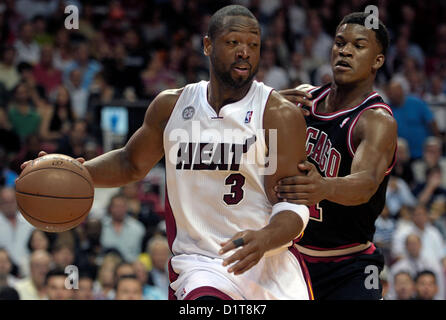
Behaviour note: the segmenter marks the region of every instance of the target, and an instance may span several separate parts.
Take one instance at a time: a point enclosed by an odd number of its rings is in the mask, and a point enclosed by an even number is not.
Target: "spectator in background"
[[[89,48],[88,44],[83,42],[78,44],[75,53],[75,60],[65,69],[63,77],[64,77],[64,83],[68,83],[70,76],[71,72],[76,69],[81,71],[82,75],[81,87],[87,90],[89,90],[94,78],[97,73],[101,71],[102,67],[100,63],[93,59],[90,59]]]
[[[154,286],[158,288],[167,295],[170,282],[168,274],[168,262],[171,255],[167,239],[163,236],[157,235],[149,240],[147,248],[152,262],[152,268],[149,273],[149,283]]]
[[[114,287],[115,283],[114,273],[117,265],[122,262],[122,258],[115,253],[109,253],[104,256],[103,260],[99,263],[100,267],[99,268],[97,277],[93,285],[93,292],[95,300],[110,300],[114,299],[115,293]]]
[[[18,294],[17,290],[13,288],[8,286],[3,286],[5,287],[0,287],[0,300],[20,300],[19,294]]]
[[[17,266],[19,265],[23,258],[27,256],[27,252],[26,248],[27,242],[33,228],[23,217],[18,211],[15,192],[14,188],[0,188],[0,246],[6,249],[10,255],[13,263]]]
[[[38,44],[40,47],[45,46],[52,45],[53,41],[53,37],[48,31],[48,25],[47,21],[44,16],[40,15],[36,15],[32,20],[34,31],[34,39]]]
[[[15,88],[13,92],[13,99],[10,103],[8,108],[9,108],[8,116],[13,129],[16,134],[24,141],[28,136],[38,134],[40,127],[41,117],[29,100],[30,97],[29,92],[29,87],[25,82],[20,82]]]
[[[408,185],[411,190],[416,184],[414,171],[410,159],[410,152],[408,144],[406,139],[399,137],[397,142],[398,148],[397,146],[396,161],[393,169],[390,175],[398,177],[404,180]]]
[[[288,70],[288,74],[290,81],[291,88],[292,87],[296,87],[301,84],[306,84],[311,83],[310,77],[309,73],[305,70],[303,68],[303,56],[301,53],[297,52],[293,52],[291,58],[291,65],[289,69]]]
[[[125,275],[117,279],[115,300],[143,300],[142,289],[142,285],[136,276],[137,275]]]
[[[440,198],[446,199],[446,190],[441,186],[442,182],[442,172],[440,166],[434,166],[426,170],[426,182],[418,184],[414,189],[413,193],[417,198],[419,203],[427,207],[429,210],[433,202]]]
[[[260,64],[260,68],[263,69],[264,75],[263,82],[267,85],[272,87],[277,90],[285,89],[289,87],[289,81],[287,72],[281,67],[276,64],[277,60],[276,59],[276,51],[272,48],[266,48],[262,53],[262,59]],[[268,46],[268,40],[265,40],[266,44],[265,46]]]
[[[40,58],[39,62],[33,68],[33,75],[35,80],[37,84],[41,85],[45,90],[46,96],[50,96],[53,91],[62,84],[62,75],[61,71],[55,68],[53,64],[53,47],[47,44],[42,47],[40,54]]]
[[[389,99],[389,104],[392,109],[393,113],[398,125],[398,136],[402,137],[408,141],[410,154],[412,160],[420,159],[422,157],[423,145],[427,137],[432,135],[439,136],[439,132],[433,115],[426,103],[422,100],[416,97],[407,94],[409,90],[406,84],[399,78],[393,78],[388,86],[387,95]]]
[[[318,12],[316,10],[312,10],[308,12],[307,18],[309,33],[314,40],[314,43],[312,47],[312,55],[320,61],[329,63],[330,58],[330,54],[333,41],[331,37],[324,31],[321,19]]]
[[[404,249],[407,236],[412,233],[418,235],[421,240],[422,246],[420,255],[424,258],[425,256],[438,262],[445,256],[445,248],[443,239],[440,233],[429,221],[427,208],[418,204],[412,212],[412,222],[405,227],[396,229],[392,242],[392,254],[395,260],[405,256],[405,249]]]
[[[76,290],[72,290],[73,292],[73,300],[94,300],[93,289],[94,280],[92,276],[89,274],[80,272],[78,284],[78,289]]]
[[[48,235],[44,232],[38,229],[33,229],[30,234],[26,245],[27,249],[27,255],[23,256],[23,257],[19,264],[20,276],[23,277],[29,276],[30,272],[29,267],[29,258],[32,253],[38,250],[43,250],[49,252],[50,248],[50,239]]]
[[[72,48],[69,37],[69,32],[66,28],[61,28],[56,31],[55,39],[54,44],[54,53],[53,55],[54,67],[64,73],[67,68],[73,63],[73,59]]]
[[[0,247],[0,288],[4,287],[5,286],[14,287],[18,280],[11,272],[12,272],[12,264],[7,250],[3,248]]]
[[[15,41],[14,46],[17,51],[16,63],[25,62],[34,65],[38,63],[40,56],[40,48],[38,44],[34,39],[34,27],[31,21],[26,21],[21,24],[19,32],[19,38]]]
[[[13,46],[4,46],[1,53],[0,70],[0,82],[5,86],[6,90],[10,91],[19,83],[20,79],[20,75],[16,67],[15,61],[17,52]]]
[[[75,249],[72,243],[64,241],[56,241],[51,251],[53,263],[53,268],[58,268],[63,270],[69,265],[73,265],[75,261]]]
[[[165,290],[161,290],[157,287],[149,284],[148,282],[149,278],[148,275],[148,271],[144,263],[140,260],[135,260],[133,263],[133,268],[138,279],[143,286],[143,296],[144,300],[167,300],[168,297]]]
[[[30,266],[30,276],[18,281],[15,288],[19,294],[21,300],[39,300],[46,299],[45,280],[47,274],[50,270],[51,260],[51,256],[47,251],[41,250],[37,250],[32,253],[29,260]]]
[[[15,188],[15,180],[16,180],[18,176],[16,172],[15,172],[6,166],[8,166],[8,159],[7,154],[2,146],[0,146],[0,188],[3,187]]]
[[[414,280],[409,272],[401,271],[396,273],[393,277],[393,281],[395,294],[392,300],[412,300],[415,295],[415,284]]]
[[[443,298],[445,290],[444,285],[444,276],[440,262],[434,258],[430,256],[426,255],[422,255],[422,241],[420,237],[415,233],[411,233],[406,237],[405,242],[406,252],[405,257],[399,260],[391,266],[391,274],[395,275],[396,274],[402,271],[408,271],[414,279],[418,273],[424,270],[429,270],[435,274],[439,281],[442,285],[438,288],[439,290],[437,298]]]
[[[47,104],[45,108],[41,108],[41,112],[42,122],[40,128],[40,134],[43,139],[47,141],[51,141],[55,142],[60,139],[69,134],[75,119],[76,119],[73,110],[70,98],[70,94],[65,86],[59,86],[56,91],[56,95],[54,105]]]
[[[398,177],[390,176],[388,185],[386,193],[386,205],[388,208],[390,215],[393,219],[397,217],[402,206],[406,206],[413,207],[417,204],[417,200],[415,196],[411,192],[410,188],[404,180]]]
[[[166,68],[166,62],[167,54],[165,50],[156,50],[146,68],[141,73],[141,78],[143,86],[143,95],[149,99],[153,99],[158,93],[166,89],[175,88],[177,83],[174,73],[170,70]]]
[[[446,158],[443,157],[443,144],[442,139],[437,137],[431,136],[425,140],[423,147],[423,157],[420,159],[413,162],[412,167],[415,174],[416,182],[421,183],[426,182],[427,177],[426,174],[428,170],[437,167],[439,167],[442,173],[440,183],[442,187],[446,187]]]
[[[60,153],[76,158],[80,157],[84,157],[85,153],[85,144],[87,140],[88,136],[88,125],[86,121],[78,119],[71,124],[71,128],[69,132],[57,141],[58,147],[55,153]]]
[[[71,300],[73,295],[74,288],[70,289],[65,286],[65,281],[67,278],[67,274],[65,274],[64,269],[55,268],[51,270],[46,274],[45,281],[45,290],[48,300]]]
[[[446,134],[446,92],[444,92],[444,87],[446,86],[445,79],[442,79],[438,74],[434,74],[430,80],[430,90],[424,94],[423,98],[429,106],[434,115],[437,122],[438,128],[443,136]]]
[[[136,260],[141,251],[142,240],[144,236],[145,230],[144,226],[138,221],[128,214],[128,209],[127,198],[119,194],[111,197],[108,209],[108,215],[103,218],[102,223],[101,244],[104,249],[114,248],[120,252],[126,261],[131,262]]]
[[[444,297],[436,298],[438,293],[438,280],[436,276],[433,272],[428,270],[420,271],[416,276],[415,281],[415,287],[416,293],[415,300],[429,300],[444,299]]]
[[[391,256],[391,245],[393,232],[395,231],[396,227],[394,219],[391,217],[387,206],[385,206],[379,217],[376,219],[375,224],[376,229],[373,241],[383,252],[384,257],[386,265],[390,265],[392,261]]]

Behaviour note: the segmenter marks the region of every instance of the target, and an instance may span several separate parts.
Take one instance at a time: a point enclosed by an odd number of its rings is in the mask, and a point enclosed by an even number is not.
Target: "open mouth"
[[[335,67],[348,68],[352,68],[350,64],[347,62],[343,60],[338,61],[335,65]]]
[[[245,75],[246,74],[248,74],[250,69],[249,66],[241,65],[237,66],[234,66],[233,68],[237,73]]]

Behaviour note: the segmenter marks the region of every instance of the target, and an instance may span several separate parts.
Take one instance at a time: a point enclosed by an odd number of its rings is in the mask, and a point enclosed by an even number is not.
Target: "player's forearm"
[[[380,181],[367,173],[355,173],[344,177],[334,177],[330,178],[328,177],[324,178],[325,190],[325,199],[335,203],[347,206],[352,206],[367,203],[374,194],[378,188]]]
[[[139,180],[142,178],[141,174],[132,164],[124,147],[119,149],[108,152],[85,162],[84,165],[92,176],[95,187],[117,187],[125,185],[131,182]]]
[[[282,246],[288,243],[293,240],[300,235],[304,228],[304,224],[301,217],[294,212],[290,211],[284,211],[279,213],[272,217],[270,223],[261,230],[261,231],[265,232],[266,238],[265,245],[267,249],[264,251],[268,251]]]

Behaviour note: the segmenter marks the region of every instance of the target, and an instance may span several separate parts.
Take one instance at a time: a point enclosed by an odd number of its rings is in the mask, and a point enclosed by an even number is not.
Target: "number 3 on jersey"
[[[231,186],[230,191],[232,193],[224,194],[223,199],[226,204],[231,205],[235,205],[239,203],[243,198],[244,194],[244,190],[241,188],[244,186],[245,182],[245,178],[242,174],[238,173],[236,173],[229,175],[225,180],[225,185],[229,185]]]
[[[322,214],[323,210],[319,205],[319,203],[318,203],[314,205],[310,207],[309,206],[310,215],[310,219],[320,222],[322,222]]]

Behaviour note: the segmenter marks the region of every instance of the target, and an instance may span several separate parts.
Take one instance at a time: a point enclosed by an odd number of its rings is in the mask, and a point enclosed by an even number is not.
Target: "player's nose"
[[[248,59],[249,57],[249,53],[248,46],[241,44],[243,45],[240,45],[236,53],[238,59],[239,58],[244,59]]]

